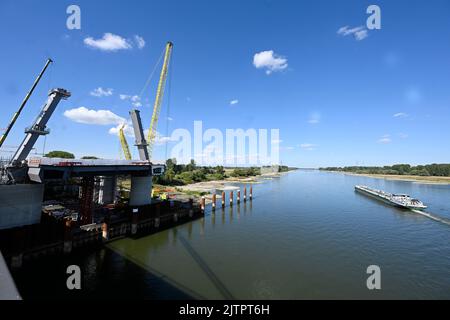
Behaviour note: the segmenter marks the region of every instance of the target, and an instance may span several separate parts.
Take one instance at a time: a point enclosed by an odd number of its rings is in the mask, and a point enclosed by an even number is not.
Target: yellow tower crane
[[[156,130],[160,111],[163,98],[164,90],[166,82],[169,65],[173,44],[172,42],[167,42],[166,47],[163,64],[158,85],[153,110],[150,126],[147,139],[148,145],[148,150],[149,160],[151,160],[153,146],[156,135]]]
[[[128,144],[124,133],[124,128],[125,124],[121,126],[119,130],[119,137],[123,152],[126,160],[130,160],[132,159]]]
[[[161,107],[168,70],[172,49],[173,45],[171,42],[167,42],[165,50],[164,59],[161,72],[156,94],[149,132],[147,137],[148,149],[148,160],[151,160],[151,157],[153,145],[156,135],[157,124]],[[131,161],[131,155],[127,141],[123,130],[125,125],[122,125],[119,131],[119,137],[122,149],[126,159]]]

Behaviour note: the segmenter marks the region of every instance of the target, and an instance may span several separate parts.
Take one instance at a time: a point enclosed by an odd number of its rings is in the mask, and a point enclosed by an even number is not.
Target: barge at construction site
[[[390,193],[380,190],[370,188],[366,186],[356,185],[354,189],[358,192],[384,202],[390,205],[406,209],[417,210],[422,210],[427,208],[427,206],[423,204],[420,200],[412,198],[408,195],[404,194],[394,194]]]

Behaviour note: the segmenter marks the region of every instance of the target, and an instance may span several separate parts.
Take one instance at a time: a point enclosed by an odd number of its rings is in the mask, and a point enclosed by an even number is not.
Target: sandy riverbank
[[[365,174],[353,173],[349,172],[335,171],[337,172],[349,175],[359,176],[363,176],[381,179],[393,180],[402,181],[407,181],[416,183],[427,184],[435,184],[450,185],[450,177],[432,176],[425,176],[403,175],[397,175],[375,174]]]
[[[230,190],[239,189],[231,185],[239,183],[244,184],[255,184],[262,183],[264,180],[277,178],[281,177],[284,173],[269,173],[271,174],[266,174],[248,177],[242,178],[231,177],[223,180],[219,180],[199,182],[177,187],[177,189],[184,191],[199,192],[203,192],[210,193],[214,190]]]

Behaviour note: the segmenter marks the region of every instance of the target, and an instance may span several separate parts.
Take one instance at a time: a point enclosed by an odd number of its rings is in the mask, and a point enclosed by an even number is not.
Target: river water
[[[450,299],[450,225],[444,223],[450,217],[450,186],[394,181],[311,170],[299,170],[253,186],[255,200],[212,212],[209,207],[204,218],[136,240],[124,239],[110,243],[106,248],[94,251],[77,253],[64,258],[46,258],[27,265],[14,276],[23,298],[75,298],[222,299]],[[420,214],[391,207],[354,191],[355,184],[363,184],[390,192],[405,193],[418,198],[430,207],[426,211],[444,222],[436,221]],[[66,290],[66,267],[71,264],[79,265],[82,272],[82,289],[77,291]],[[381,268],[381,290],[367,290],[366,281],[369,276],[366,271],[371,264]]]

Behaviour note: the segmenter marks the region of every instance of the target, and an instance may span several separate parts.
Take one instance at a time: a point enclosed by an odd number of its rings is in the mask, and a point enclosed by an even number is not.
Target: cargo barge
[[[370,188],[366,186],[356,185],[355,188],[356,191],[384,202],[390,205],[406,209],[415,210],[422,210],[427,208],[427,206],[423,204],[420,200],[412,198],[408,195],[404,194],[393,194],[380,190]]]

